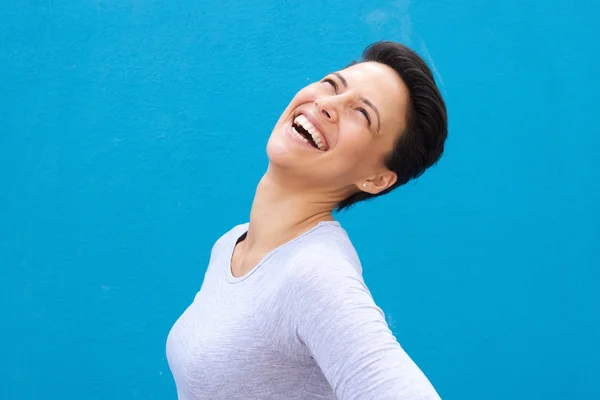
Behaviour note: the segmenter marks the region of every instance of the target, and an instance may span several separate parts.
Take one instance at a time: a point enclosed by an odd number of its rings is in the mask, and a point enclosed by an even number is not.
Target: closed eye
[[[365,117],[368,123],[369,127],[371,126],[371,119],[367,111],[363,108],[358,108],[357,110],[362,113]]]
[[[330,84],[333,88],[335,93],[337,93],[338,89],[338,87],[335,81],[334,81],[331,79],[327,78],[322,81],[322,82]]]

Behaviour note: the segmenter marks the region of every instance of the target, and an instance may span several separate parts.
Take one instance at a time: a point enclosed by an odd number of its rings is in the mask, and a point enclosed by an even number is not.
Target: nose
[[[334,104],[328,99],[320,99],[315,101],[315,106],[319,114],[329,122],[337,122],[338,117],[338,113]]]

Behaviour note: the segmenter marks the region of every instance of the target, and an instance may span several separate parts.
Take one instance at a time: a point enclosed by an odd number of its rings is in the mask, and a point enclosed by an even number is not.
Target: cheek
[[[371,134],[358,124],[355,121],[342,123],[340,126],[340,133],[337,146],[346,153],[350,155],[351,154],[357,157],[368,153],[373,144]]]
[[[379,170],[384,165],[383,158],[387,151],[388,143],[381,138],[375,139],[370,132],[360,125],[350,124],[345,127],[346,129],[340,132],[338,153],[340,161],[348,171],[352,170],[360,175],[372,173]]]
[[[317,92],[313,86],[308,86],[298,92],[292,101],[292,103],[296,106],[310,102],[312,102],[318,97],[318,93]]]
[[[282,123],[287,120],[287,119],[294,110],[296,108],[307,101],[308,96],[305,89],[300,90],[292,99],[280,116],[279,121],[278,119],[278,124]]]

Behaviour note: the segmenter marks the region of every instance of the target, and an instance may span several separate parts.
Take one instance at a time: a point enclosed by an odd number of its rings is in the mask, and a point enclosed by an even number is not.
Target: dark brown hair
[[[384,162],[387,168],[397,174],[397,180],[395,184],[376,195],[360,191],[352,195],[339,203],[337,210],[340,211],[349,207],[358,202],[376,197],[388,193],[394,189],[418,177],[439,160],[444,150],[444,145],[447,135],[447,116],[446,107],[430,69],[424,61],[412,50],[402,44],[386,41],[380,41],[369,46],[365,49],[359,62],[376,62],[387,65],[396,71],[408,89],[410,100],[406,130],[400,134],[392,151],[386,155]]]

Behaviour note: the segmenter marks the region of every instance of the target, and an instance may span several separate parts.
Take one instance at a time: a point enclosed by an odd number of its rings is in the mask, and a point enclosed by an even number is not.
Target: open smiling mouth
[[[300,115],[292,122],[293,133],[306,143],[308,143],[318,150],[325,151],[327,150],[327,144],[323,136],[314,126],[304,115]]]

